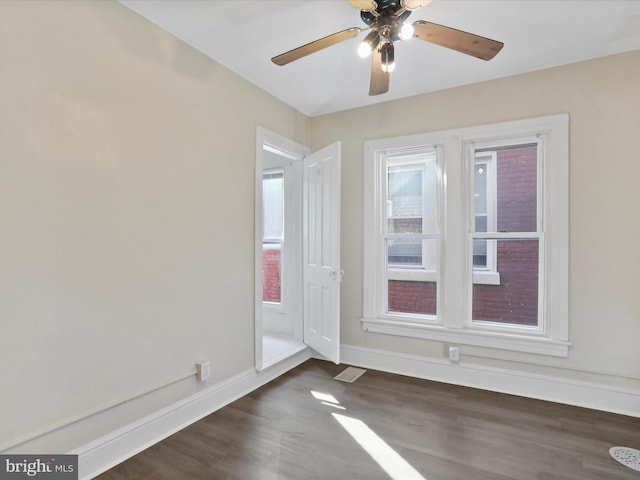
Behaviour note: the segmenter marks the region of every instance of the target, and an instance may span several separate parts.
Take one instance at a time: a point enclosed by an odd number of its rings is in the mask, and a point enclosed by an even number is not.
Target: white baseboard
[[[347,345],[342,345],[341,350],[341,363],[424,379],[556,402],[631,416],[640,417],[640,389],[627,388],[599,383],[464,363],[452,364],[447,361]],[[259,372],[249,369],[165,409],[157,412],[71,452],[79,455],[79,480],[89,480],[185,427],[269,382],[310,358],[312,354],[308,348],[286,359]]]
[[[167,437],[280,376],[310,358],[309,349],[305,349],[276,364],[257,372],[251,368],[223,382],[219,383],[180,402],[137,421],[81,447],[72,453],[79,455],[79,480],[89,480]]]
[[[513,369],[504,369],[466,363],[453,364],[446,360],[440,360],[342,344],[341,351],[341,363],[424,379],[527,397],[636,417],[640,417],[640,389],[605,384],[601,382],[580,380],[520,371]]]

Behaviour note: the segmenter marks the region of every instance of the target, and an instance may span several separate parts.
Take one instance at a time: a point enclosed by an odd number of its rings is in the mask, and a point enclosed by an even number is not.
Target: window
[[[284,239],[284,172],[281,168],[271,170],[265,170],[263,177],[263,274],[263,302],[281,303],[282,246]]]
[[[496,146],[491,142],[486,146],[474,144],[475,171],[473,184],[474,192],[473,198],[475,217],[471,229],[470,240],[473,245],[474,276],[483,272],[495,272],[503,276],[489,286],[474,283],[472,290],[472,321],[474,325],[497,326],[538,327],[538,301],[539,265],[541,230],[537,220],[539,195],[538,168],[538,138],[508,139]]]
[[[423,234],[423,192],[424,164],[393,165],[389,164],[387,170],[388,185],[387,204],[387,225],[388,233],[411,234]],[[420,242],[397,240],[389,245],[388,258],[389,265],[402,267],[421,267],[423,263],[423,257]]]
[[[555,116],[536,119],[407,137],[367,142],[365,146],[364,330],[565,357],[568,351],[568,116]]]
[[[497,151],[482,151],[475,154],[474,175],[473,181],[474,185],[474,192],[475,232],[481,232],[494,231],[496,220],[497,189],[496,168]],[[477,238],[473,240],[473,255],[472,259],[473,269],[473,284],[479,284],[500,285],[500,278],[496,263],[497,244],[495,240]]]
[[[413,151],[403,151],[383,156],[381,166],[384,172],[383,184],[386,222],[383,236],[386,264],[385,312],[389,312],[413,314],[427,320],[435,316],[435,298],[437,293],[438,251],[438,180],[437,157],[432,147]]]

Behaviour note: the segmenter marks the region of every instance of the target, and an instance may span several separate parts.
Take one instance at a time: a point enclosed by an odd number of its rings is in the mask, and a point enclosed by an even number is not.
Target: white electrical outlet
[[[211,375],[211,368],[210,361],[201,361],[196,363],[196,372],[197,370],[196,377],[199,382],[203,382],[209,379]]]
[[[460,360],[460,354],[459,347],[457,346],[449,346],[449,359],[451,362],[458,363]]]

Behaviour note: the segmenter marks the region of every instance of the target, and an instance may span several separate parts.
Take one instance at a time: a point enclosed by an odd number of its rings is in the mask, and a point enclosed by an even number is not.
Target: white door
[[[303,163],[303,256],[304,342],[319,353],[334,362],[339,364],[340,336],[340,285],[342,273],[340,266],[340,189],[341,143],[337,142],[304,158]]]

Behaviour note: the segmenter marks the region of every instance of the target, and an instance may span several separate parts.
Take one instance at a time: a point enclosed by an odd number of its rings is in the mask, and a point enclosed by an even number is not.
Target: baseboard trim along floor
[[[626,388],[596,381],[582,380],[534,373],[513,369],[491,367],[464,361],[453,364],[448,361],[408,355],[368,348],[346,345],[341,347],[341,361],[345,364],[429,380],[549,401],[636,417],[640,417],[640,389]]]
[[[341,363],[348,365],[429,380],[549,401],[631,416],[640,418],[640,390],[603,384],[598,382],[563,378],[514,370],[491,367],[464,361],[452,365],[448,361],[346,345],[341,347]],[[310,349],[305,349],[280,362],[258,372],[250,369],[161,411],[155,413],[93,442],[71,453],[79,454],[79,479],[87,480],[92,478],[200,419],[269,382],[311,358]]]
[[[243,396],[253,391],[308,360],[311,356],[308,348],[276,364],[257,372],[252,368],[169,407],[159,411],[123,428],[102,437],[70,453],[79,454],[79,480],[88,480],[109,469],[202,418]]]

